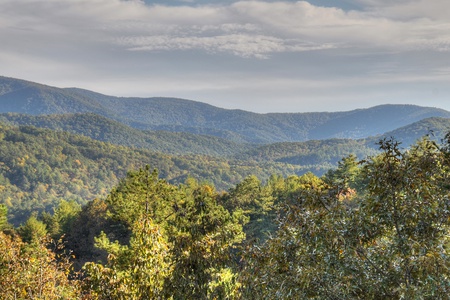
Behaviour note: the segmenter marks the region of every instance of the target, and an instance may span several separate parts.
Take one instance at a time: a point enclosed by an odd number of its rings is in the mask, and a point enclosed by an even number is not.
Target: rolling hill
[[[32,115],[13,113],[0,114],[0,121],[6,124],[18,126],[25,125],[62,131],[78,134],[100,141],[131,147],[142,148],[153,151],[177,155],[197,154],[201,155],[218,156],[229,156],[252,148],[252,145],[245,143],[238,143],[225,139],[208,135],[201,135],[183,132],[158,131],[142,130],[136,129],[119,122],[91,113],[86,113],[43,115]]]
[[[214,136],[224,138],[234,142],[267,144],[277,142],[295,142],[318,139],[341,138],[359,139],[382,134],[427,118],[434,117],[450,118],[450,112],[441,109],[408,105],[383,105],[367,109],[361,109],[344,112],[282,113],[259,114],[240,110],[228,110],[189,100],[170,98],[122,98],[104,95],[90,91],[74,88],[62,89],[16,79],[0,77],[0,113],[16,112],[34,115],[76,113],[94,113],[138,129],[147,130],[162,130],[174,132],[184,132]]]
[[[261,162],[233,160],[202,155],[171,155],[147,150],[115,145],[94,140],[90,138],[66,132],[27,126],[11,126],[0,123],[0,204],[5,204],[13,216],[12,222],[17,225],[24,221],[31,211],[51,211],[62,200],[74,200],[80,203],[103,197],[131,170],[148,165],[159,170],[160,177],[174,184],[183,183],[189,177],[213,183],[218,190],[224,191],[251,175],[257,176],[263,180],[276,173],[285,176],[304,173],[310,169],[279,162]]]
[[[381,135],[370,137],[366,139],[366,145],[370,147],[380,140],[380,139],[393,137],[398,141],[402,143],[402,148],[407,148],[421,138],[427,135],[431,140],[435,141],[440,144],[445,137],[447,133],[450,133],[450,119],[446,118],[432,117],[431,118],[427,118],[385,133]]]
[[[188,176],[214,183],[219,190],[226,190],[250,175],[255,175],[263,181],[273,174],[285,176],[303,174],[309,171],[319,175],[336,166],[337,162],[347,155],[354,154],[361,158],[378,153],[377,140],[393,136],[407,147],[426,134],[439,142],[450,129],[450,113],[440,109],[408,105],[386,105],[346,112],[316,113],[257,114],[240,110],[228,110],[189,100],[166,98],[117,98],[75,88],[61,89],[15,79],[0,77],[0,192],[0,203],[6,204],[14,216],[13,222],[19,224],[31,210],[50,210],[62,199],[75,200],[81,203],[104,195],[129,170],[148,164],[159,169],[161,177],[173,183],[182,183]]]

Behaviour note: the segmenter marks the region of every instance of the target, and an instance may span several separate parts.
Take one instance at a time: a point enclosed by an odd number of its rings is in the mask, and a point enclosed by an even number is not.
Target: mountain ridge
[[[77,113],[94,113],[141,130],[160,130],[210,135],[241,143],[269,144],[276,142],[298,142],[316,139],[343,138],[359,139],[379,135],[430,117],[450,118],[450,112],[437,108],[397,104],[381,105],[370,108],[339,112],[283,113],[271,113],[261,114],[240,110],[230,110],[191,100],[155,97],[151,98],[121,97],[108,96],[91,91],[75,88],[58,88],[12,78],[0,77],[0,113],[14,112],[35,115]]]
[[[251,144],[238,143],[215,136],[194,134],[182,132],[157,131],[140,130],[111,119],[92,113],[86,113],[43,115],[31,115],[15,113],[4,113],[0,115],[0,122],[15,126],[32,126],[78,134],[97,140],[123,146],[147,149],[153,151],[176,155],[197,154],[202,155],[223,156],[235,154],[251,147]]]

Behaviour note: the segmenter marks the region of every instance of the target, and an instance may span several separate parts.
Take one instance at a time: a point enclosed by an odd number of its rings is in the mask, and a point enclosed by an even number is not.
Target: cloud
[[[449,18],[441,12],[450,10],[450,2],[436,0],[431,6],[424,1],[396,1],[394,5],[390,1],[372,0],[358,1],[366,5],[366,9],[359,11],[347,11],[334,7],[317,7],[305,1],[283,2],[243,1],[220,5],[180,6],[146,5],[141,1],[97,0],[70,0],[66,1],[46,0],[23,0],[19,1],[5,0],[0,5],[1,35],[2,39],[15,35],[15,42],[20,43],[30,39],[35,43],[52,39],[53,44],[63,43],[89,47],[93,44],[103,42],[132,51],[153,51],[198,50],[210,53],[225,53],[245,57],[266,58],[275,53],[318,50],[338,48],[377,48],[390,51],[424,49],[440,51],[448,51],[450,38],[450,22],[441,22]]]
[[[282,52],[292,52],[320,50],[333,48],[333,45],[322,44],[320,45],[293,40],[285,40],[271,36],[243,34],[227,34],[213,37],[206,36],[202,37],[189,36],[185,37],[167,36],[151,36],[129,37],[119,38],[116,43],[126,46],[128,50],[137,51],[153,51],[176,50],[186,50],[201,49],[209,53],[224,52],[243,57],[268,58],[270,54]]]
[[[203,50],[210,53],[225,52],[246,57],[268,57],[272,53],[340,48],[379,48],[385,51],[428,49],[439,51],[448,51],[447,43],[450,39],[449,22],[443,23],[441,18],[443,10],[450,8],[447,2],[439,1],[441,10],[422,1],[407,1],[399,2],[395,5],[387,5],[387,1],[374,1],[363,11],[346,11],[333,7],[317,7],[305,1],[288,2],[239,1],[230,5],[214,6],[209,5],[194,7],[185,6],[173,7],[158,5],[147,7],[145,16],[135,30],[140,33],[139,37],[131,36],[125,33],[118,37],[119,44],[126,47],[124,40],[130,41],[129,50],[145,50],[149,51],[191,49]],[[426,16],[420,17],[420,11],[429,12]],[[140,39],[140,47],[135,47],[136,39]],[[149,41],[147,45],[142,44],[144,40]],[[160,41],[166,41],[163,46]]]
[[[429,95],[428,91],[439,89],[442,98],[450,93],[446,87],[450,81],[448,55],[450,47],[450,0],[397,0],[338,0],[325,3],[351,3],[347,8],[318,6],[305,1],[195,1],[191,3],[179,1],[151,1],[89,0],[0,0],[0,62],[2,74],[60,86],[78,86],[109,94],[141,96],[174,96],[219,103],[226,107],[236,107],[242,103],[247,109],[253,106],[263,112],[271,109],[255,103],[272,103],[270,107],[280,111],[290,111],[275,103],[306,103],[302,109],[306,111],[319,110],[321,106],[331,110],[331,103],[359,103],[352,105],[364,106],[361,99],[368,99],[373,103],[388,95],[397,95],[403,101],[419,101],[418,95]]]

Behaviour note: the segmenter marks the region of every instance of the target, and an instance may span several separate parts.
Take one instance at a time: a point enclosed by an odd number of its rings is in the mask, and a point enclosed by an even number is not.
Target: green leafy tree
[[[104,232],[96,240],[97,246],[108,253],[107,264],[87,263],[84,268],[87,276],[87,284],[85,290],[91,289],[91,296],[100,299],[201,299],[227,298],[238,290],[235,269],[235,261],[232,255],[233,250],[246,237],[241,227],[245,219],[241,211],[232,214],[217,202],[218,195],[213,186],[199,183],[190,177],[184,185],[176,187],[159,178],[156,170],[152,170],[148,167],[130,173],[119,184],[106,199],[108,206],[107,217],[117,225],[123,224],[131,234],[130,241],[114,241]]]
[[[131,228],[135,221],[139,219],[145,215],[151,218],[157,223],[164,223],[173,214],[171,205],[176,206],[176,202],[177,196],[175,187],[169,184],[164,180],[158,178],[158,172],[156,169],[152,170],[147,166],[136,171],[130,171],[127,175],[111,192],[106,199],[110,212],[109,214],[111,218]]]
[[[41,221],[37,219],[35,215],[31,215],[33,216],[30,216],[26,223],[19,228],[18,231],[24,241],[28,243],[38,242],[44,238],[47,234],[47,232],[46,225]]]
[[[324,175],[327,180],[332,182],[332,184],[341,186],[344,189],[349,188],[359,190],[363,190],[364,184],[360,175],[361,171],[361,167],[358,158],[353,154],[346,157],[339,161],[336,169],[330,170]]]
[[[4,205],[0,204],[0,231],[2,231],[8,227],[9,226],[7,218],[8,212],[7,207]]]
[[[139,220],[134,224],[133,235],[128,246],[123,246],[116,242],[112,243],[103,232],[96,240],[97,246],[109,253],[108,260],[106,266],[96,263],[88,263],[84,266],[87,276],[84,283],[84,288],[91,298],[98,299],[164,299],[163,294],[163,288],[164,280],[168,277],[171,272],[169,245],[159,226],[153,223],[152,219],[144,218]]]
[[[299,190],[296,197],[286,204],[279,218],[280,228],[276,235],[261,246],[251,248],[246,256],[246,262],[241,278],[243,298],[254,297],[264,299],[448,299],[450,268],[449,245],[450,219],[448,179],[449,173],[448,153],[446,147],[441,147],[425,138],[408,151],[402,152],[395,140],[384,140],[380,142],[381,154],[364,162],[361,172],[362,182],[367,184],[363,196],[356,197],[353,193],[343,191],[342,186],[313,182]]]
[[[74,222],[79,214],[81,210],[81,206],[77,202],[73,200],[69,201],[61,200],[58,206],[55,210],[53,216],[57,225],[58,223],[59,230],[58,234],[62,235],[70,231],[73,226]]]
[[[229,192],[223,195],[220,200],[227,209],[231,212],[242,210],[242,213],[249,217],[249,220],[244,228],[248,240],[254,240],[252,239],[264,240],[267,236],[267,234],[274,231],[275,224],[273,221],[275,217],[274,212],[274,199],[271,186],[268,185],[264,186],[258,178],[254,175],[246,178],[241,182],[237,184],[235,188],[230,189]]]
[[[449,190],[446,186],[449,178],[449,166],[446,156],[446,152],[435,143],[426,138],[417,143],[410,151],[400,152],[398,143],[393,140],[380,141],[380,147],[383,151],[382,155],[364,165],[365,176],[368,182],[368,196],[359,206],[356,225],[361,227],[359,240],[364,246],[359,253],[373,262],[374,266],[368,267],[367,278],[378,278],[373,283],[384,287],[374,291],[374,295],[396,298],[422,298],[435,299],[447,297],[450,287],[449,275],[450,259],[448,250],[450,223]]]
[[[232,215],[222,206],[217,203],[217,194],[211,186],[198,184],[195,180],[190,180],[186,185],[181,187],[183,198],[179,203],[175,213],[174,226],[170,227],[169,235],[172,246],[171,251],[173,259],[173,272],[166,282],[167,297],[175,299],[225,299],[236,292],[237,285],[235,281],[234,266],[232,251],[246,237],[242,230],[242,225],[245,219],[240,210]]]
[[[57,207],[54,210],[53,214],[44,211],[40,216],[40,220],[45,224],[49,235],[55,239],[59,239],[63,235],[67,234],[73,227],[73,224],[81,210],[81,207],[76,201],[72,200],[71,201],[61,200]]]

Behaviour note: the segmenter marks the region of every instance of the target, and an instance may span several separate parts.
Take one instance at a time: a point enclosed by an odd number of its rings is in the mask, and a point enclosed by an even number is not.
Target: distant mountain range
[[[31,210],[52,210],[61,199],[71,199],[83,203],[96,197],[103,197],[127,171],[147,164],[158,169],[161,177],[173,183],[182,183],[189,177],[213,183],[218,190],[226,190],[252,174],[264,181],[274,174],[286,177],[311,172],[319,176],[336,167],[338,161],[352,153],[361,159],[379,153],[378,143],[380,139],[394,137],[405,149],[425,135],[439,142],[450,130],[450,112],[441,109],[408,105],[385,105],[345,112],[287,113],[260,114],[238,110],[228,110],[193,101],[170,98],[119,98],[73,88],[63,89],[0,76],[0,203],[7,205],[14,218],[11,222],[18,224],[24,221]]]
[[[378,154],[378,143],[380,139],[394,137],[406,148],[425,135],[439,142],[450,130],[450,112],[441,109],[408,105],[385,105],[345,112],[285,113],[260,114],[239,110],[229,110],[194,101],[170,98],[119,98],[74,88],[62,89],[16,79],[0,77],[0,203],[8,207],[10,222],[17,226],[27,219],[31,211],[53,211],[61,199],[74,200],[80,203],[105,196],[129,170],[148,165],[159,170],[159,175],[173,184],[184,183],[188,177],[211,183],[220,191],[225,191],[252,175],[265,182],[274,174],[285,177],[311,172],[319,176],[336,167],[341,159],[351,154],[361,159]]]
[[[194,101],[171,98],[123,98],[104,95],[90,91],[74,88],[57,88],[12,78],[0,77],[0,113],[18,113],[31,115],[74,114],[71,118],[86,118],[90,115],[78,115],[82,113],[96,114],[138,130],[162,130],[172,132],[181,132],[219,137],[221,140],[209,140],[220,148],[226,139],[228,155],[235,153],[235,143],[244,144],[267,144],[279,142],[299,142],[311,140],[321,140],[334,138],[351,139],[360,139],[382,135],[388,132],[397,134],[410,130],[401,128],[431,118],[441,118],[417,126],[426,131],[432,129],[426,126],[444,122],[450,116],[450,112],[442,109],[409,105],[382,105],[371,108],[340,112],[284,113],[259,114],[240,110],[229,110]],[[133,137],[138,137],[143,147],[151,142],[151,134],[141,131],[134,131]],[[67,125],[59,125],[61,130],[67,130]],[[139,141],[134,141],[130,144],[139,146]],[[104,135],[103,131],[92,134]],[[120,128],[116,122],[113,127]],[[131,137],[128,133],[123,138]],[[126,131],[132,129],[121,127]]]

